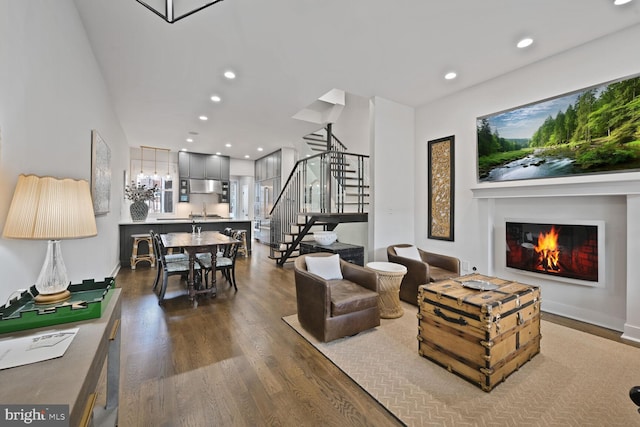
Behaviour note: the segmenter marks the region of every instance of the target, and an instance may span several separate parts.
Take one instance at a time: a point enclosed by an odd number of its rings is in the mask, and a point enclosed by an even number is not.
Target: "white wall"
[[[415,109],[378,97],[371,99],[371,140],[370,144],[371,162],[371,182],[372,190],[369,214],[369,250],[368,259],[374,261],[387,261],[386,249],[389,245],[406,242],[411,243],[414,239],[414,217],[415,205],[413,196],[415,185],[413,150],[415,135]]]
[[[416,180],[415,240],[418,245],[432,251],[455,255],[477,267],[480,273],[503,275],[542,287],[543,309],[620,330],[627,322],[629,332],[640,325],[637,314],[632,320],[630,311],[640,312],[637,289],[640,285],[640,267],[628,265],[637,263],[640,241],[627,238],[627,229],[637,230],[640,219],[640,206],[627,206],[627,195],[617,195],[615,190],[602,196],[590,195],[588,189],[602,181],[640,180],[640,173],[603,175],[595,178],[561,178],[510,183],[507,198],[486,197],[474,198],[475,188],[498,188],[500,184],[478,184],[476,178],[476,142],[475,125],[477,117],[545,99],[640,72],[640,55],[631,54],[627,48],[633,40],[640,40],[640,25],[587,44],[458,93],[418,109],[416,113],[416,139],[415,144]],[[504,217],[536,217],[537,216],[577,219],[602,220],[606,222],[607,279],[604,289],[574,285],[507,272],[504,268]],[[427,194],[426,141],[452,134],[456,136],[455,181],[455,242],[445,242],[427,239]],[[532,187],[543,184],[548,195],[564,197],[529,197],[536,194]],[[576,185],[581,195],[569,196],[563,187]],[[636,296],[635,301],[628,301],[631,294]]]
[[[106,86],[90,47],[77,11],[71,0],[0,1],[0,4],[0,170],[0,228],[4,225],[18,175],[24,173],[90,180],[91,144],[91,129],[96,129],[111,148],[112,184],[110,214],[96,217],[98,232],[96,237],[62,242],[62,250],[70,280],[75,283],[87,278],[101,279],[115,273],[119,264],[118,224],[122,198],[122,171],[129,168],[127,143],[111,104]],[[2,238],[0,242],[0,270],[3,278],[0,282],[0,303],[4,301],[15,289],[30,287],[34,283],[44,260],[46,249],[46,241],[11,240]]]
[[[370,147],[369,146],[370,137],[369,132],[369,99],[348,93],[346,93],[345,106],[339,118],[333,126],[333,134],[346,146],[349,153],[360,154],[369,154]]]
[[[248,176],[255,177],[255,163],[253,160],[249,160],[230,158],[230,176]]]

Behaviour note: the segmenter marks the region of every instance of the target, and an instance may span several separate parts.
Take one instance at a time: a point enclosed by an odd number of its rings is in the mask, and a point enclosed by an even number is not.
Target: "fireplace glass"
[[[511,268],[553,276],[559,278],[566,278],[595,283],[599,282],[600,251],[599,238],[603,239],[602,233],[598,224],[581,224],[541,223],[518,221],[506,221],[506,265]]]

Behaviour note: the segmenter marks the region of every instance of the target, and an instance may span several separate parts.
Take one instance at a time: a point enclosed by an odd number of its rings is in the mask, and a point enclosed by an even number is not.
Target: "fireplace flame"
[[[539,256],[539,263],[538,268],[547,271],[560,271],[559,260],[560,252],[558,246],[558,233],[553,225],[549,233],[540,233],[538,237],[538,245],[533,248]]]

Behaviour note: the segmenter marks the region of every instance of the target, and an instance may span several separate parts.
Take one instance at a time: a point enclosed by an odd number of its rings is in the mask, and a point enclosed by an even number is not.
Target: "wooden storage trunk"
[[[419,306],[419,335],[419,354],[435,362],[479,386],[485,391],[489,391],[538,353],[540,349],[540,291],[538,287],[476,274],[419,286],[418,296]],[[491,290],[483,290],[491,287],[496,287]]]

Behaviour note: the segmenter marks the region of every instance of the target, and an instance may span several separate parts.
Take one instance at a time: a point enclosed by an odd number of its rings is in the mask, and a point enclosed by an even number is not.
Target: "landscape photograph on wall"
[[[493,182],[570,176],[575,175],[634,171],[640,169],[640,75],[623,80],[604,84],[506,111],[477,118],[477,142],[478,182]]]

